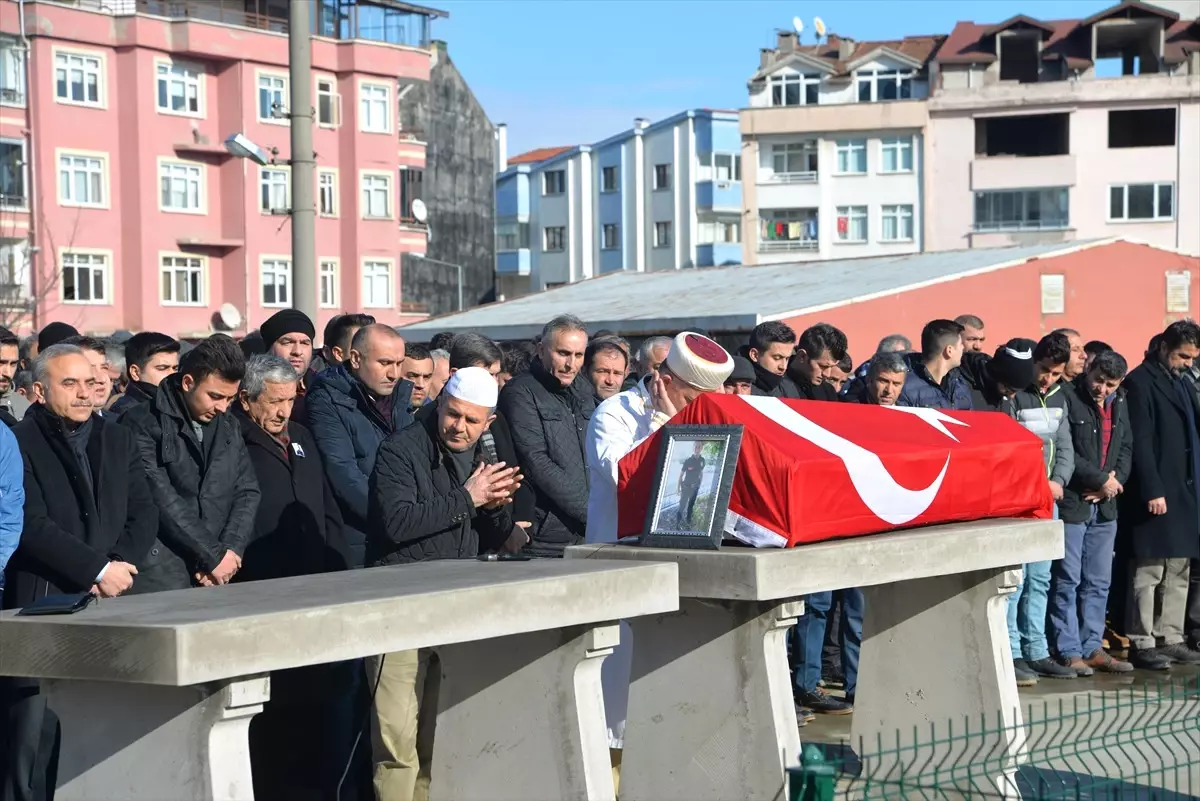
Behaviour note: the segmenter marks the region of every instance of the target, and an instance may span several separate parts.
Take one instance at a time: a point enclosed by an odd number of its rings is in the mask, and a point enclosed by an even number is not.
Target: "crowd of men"
[[[646,338],[635,348],[613,332],[592,331],[573,315],[556,316],[533,342],[497,343],[479,333],[441,334],[428,343],[406,342],[399,332],[363,314],[341,314],[326,325],[318,348],[312,319],[286,308],[240,342],[219,333],[192,345],[153,331],[99,340],[56,322],[25,341],[0,328],[0,583],[5,608],[19,608],[58,593],[91,593],[103,598],[168,590],[213,591],[232,583],[496,553],[554,559],[570,544],[615,540],[618,461],[703,392],[1004,413],[1041,438],[1048,486],[1067,533],[1064,559],[1024,566],[1022,585],[1009,602],[1009,629],[1017,684],[1200,662],[1200,325],[1179,320],[1152,338],[1137,367],[1103,343],[1066,328],[1034,339],[1013,338],[987,354],[985,323],[973,315],[930,321],[916,347],[901,333],[888,337],[855,369],[844,333],[825,323],[797,333],[781,322],[763,323],[733,355],[702,331]],[[428,794],[439,671],[436,652],[422,650],[275,674],[271,701],[250,729],[256,796],[264,798],[424,799]],[[861,591],[810,596],[789,646],[798,722],[853,710],[863,610]],[[59,723],[33,680],[0,679],[0,789],[7,800],[52,798]],[[619,650],[603,667],[611,746],[622,747],[627,656]],[[1128,661],[1110,654],[1117,631],[1129,638]]]

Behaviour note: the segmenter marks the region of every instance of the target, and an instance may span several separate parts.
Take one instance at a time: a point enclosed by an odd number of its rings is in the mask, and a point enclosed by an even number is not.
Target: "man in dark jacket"
[[[508,503],[519,478],[514,467],[492,462],[480,445],[480,436],[492,422],[498,391],[494,377],[481,367],[465,367],[454,372],[436,403],[437,413],[388,438],[379,449],[370,484],[370,523],[368,548],[372,564],[402,564],[439,559],[474,558],[479,552],[494,550],[529,522],[513,523]],[[439,674],[429,650],[392,653],[368,660],[367,676],[378,677],[375,704],[377,738],[373,736],[376,794],[379,799],[424,798],[428,787]]]
[[[60,344],[43,349],[33,363],[35,403],[15,430],[24,462],[24,531],[9,566],[3,601],[6,608],[23,607],[48,594],[89,592],[107,598],[119,596],[140,580],[137,569],[153,542],[158,513],[149,494],[136,441],[128,431],[92,414],[96,381],[91,364],[78,347]],[[0,797],[25,800],[53,797],[57,755],[58,721],[33,680],[0,678]]]
[[[253,540],[246,550],[243,569],[236,576],[237,582],[315,574],[347,569],[348,557],[342,535],[340,514],[325,477],[320,455],[309,431],[290,419],[297,394],[298,372],[293,365],[278,355],[258,355],[249,359],[235,411],[262,497],[256,514]],[[347,673],[358,665],[352,662],[276,671],[271,675],[271,697],[263,712],[251,721],[249,737],[256,797],[332,798],[353,738],[352,698],[343,696],[344,689],[354,686]]]
[[[0,326],[0,421],[11,427],[15,426],[23,417],[30,404],[26,398],[16,391],[14,379],[20,363],[20,339],[6,328]]]
[[[588,424],[596,405],[592,386],[581,373],[588,340],[582,321],[570,315],[563,315],[546,323],[538,349],[539,358],[531,365],[530,371],[509,381],[500,397],[499,410],[509,423],[520,466],[535,494],[536,512],[527,553],[534,556],[561,557],[565,546],[582,543],[586,527],[589,481],[584,454],[584,443]]]
[[[972,406],[970,389],[958,371],[963,355],[962,335],[964,326],[951,320],[938,319],[925,324],[921,336],[921,353],[910,359],[910,370],[898,402],[900,406],[946,409],[970,410]]]
[[[1183,641],[1191,558],[1200,558],[1200,506],[1196,497],[1200,486],[1198,412],[1196,397],[1181,377],[1200,355],[1200,326],[1190,320],[1171,323],[1142,364],[1130,372],[1124,383],[1133,435],[1133,468],[1119,503],[1119,537],[1127,538],[1132,552],[1129,635],[1131,643],[1130,661],[1137,667],[1165,670],[1171,662],[1192,663],[1200,661],[1200,655]]]
[[[119,421],[136,432],[152,496],[159,512],[158,538],[142,566],[138,592],[227,584],[240,567],[253,531],[260,493],[252,470],[247,469],[247,453],[238,422],[227,412],[245,372],[245,359],[237,343],[226,335],[214,334],[181,357],[180,372],[163,380],[152,403],[141,404],[123,414]]]
[[[796,335],[792,328],[781,322],[770,321],[759,324],[752,332],[744,354],[753,366],[755,375],[753,394],[767,396],[796,399],[801,397],[800,392],[793,380],[786,375],[789,363],[796,346]]]
[[[151,402],[155,397],[158,387],[164,379],[178,371],[180,344],[177,340],[159,332],[142,332],[131,337],[125,344],[126,376],[126,388],[123,394],[109,409],[113,416],[119,416],[136,404]]]
[[[1033,354],[1034,343],[1030,340],[1017,338],[1009,341],[997,348],[993,356],[970,350],[964,353],[959,371],[967,383],[971,396],[973,409],[977,411],[998,411],[1015,418],[1016,412],[1013,401],[1018,389],[1032,385],[1034,375]]]
[[[343,529],[352,558],[351,568],[361,567],[365,564],[368,505],[368,482],[380,443],[393,432],[403,430],[413,421],[409,408],[412,385],[400,378],[405,354],[405,341],[389,325],[371,324],[360,328],[353,337],[346,362],[330,368],[315,377],[307,396],[308,427],[317,443],[329,482],[340,509],[344,524]]]
[[[800,336],[795,353],[789,364],[787,375],[797,388],[799,398],[808,400],[839,401],[838,393],[829,382],[840,361],[847,355],[848,342],[844,333],[830,324],[820,323],[805,330]]]
[[[1132,439],[1124,391],[1119,387],[1127,372],[1126,360],[1119,354],[1109,350],[1094,359],[1088,372],[1077,377],[1067,388],[1068,413],[1074,457],[1074,470],[1058,505],[1065,532],[1065,556],[1053,563],[1048,628],[1059,659],[1083,677],[1098,671],[1115,673],[1132,671],[1132,664],[1114,659],[1102,647],[1117,528],[1117,496],[1122,492],[1132,467]]]
[[[293,406],[293,419],[302,422],[307,420],[305,398],[310,379],[309,368],[313,361],[315,329],[313,321],[303,312],[296,309],[282,309],[263,322],[259,329],[267,353],[279,356],[289,362],[297,371],[301,378],[298,387],[298,393]]]

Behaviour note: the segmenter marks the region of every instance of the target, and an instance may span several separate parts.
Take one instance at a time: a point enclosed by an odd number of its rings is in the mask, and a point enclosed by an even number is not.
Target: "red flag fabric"
[[[993,412],[964,412],[714,394],[702,395],[671,419],[671,424],[719,425],[742,424],[743,436],[731,494],[730,510],[784,538],[788,546],[922,525],[998,517],[1052,518],[1052,506],[1040,439],[1006,415]],[[663,433],[661,429],[620,461],[618,489],[618,536],[630,536],[642,533]]]

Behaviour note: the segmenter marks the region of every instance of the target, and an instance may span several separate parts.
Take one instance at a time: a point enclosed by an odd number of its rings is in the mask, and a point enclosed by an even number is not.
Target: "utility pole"
[[[293,0],[289,4],[289,70],[290,100],[289,105],[291,157],[292,289],[292,306],[307,315],[317,324],[317,298],[315,252],[315,155],[313,149],[313,101],[311,87],[311,24],[314,0]]]

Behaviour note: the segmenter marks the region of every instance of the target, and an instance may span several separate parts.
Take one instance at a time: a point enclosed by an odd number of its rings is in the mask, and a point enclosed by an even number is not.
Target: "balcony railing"
[[[0,193],[0,207],[9,208],[17,208],[22,209],[27,208],[28,203],[28,199],[23,193],[19,194],[14,194]]]
[[[1065,218],[1052,218],[1041,220],[1018,220],[978,222],[974,223],[974,232],[979,233],[1010,232],[1032,232],[1050,230],[1063,230],[1069,228],[1069,220]]]
[[[0,89],[0,102],[7,104],[23,106],[25,103],[25,94],[23,89],[17,88],[4,87]]]
[[[809,171],[785,173],[775,173],[769,178],[769,182],[778,183],[815,183],[819,181],[818,171]]]
[[[819,243],[817,239],[800,239],[798,240],[783,240],[761,241],[758,246],[758,252],[762,253],[783,252],[815,251],[819,249]]]

